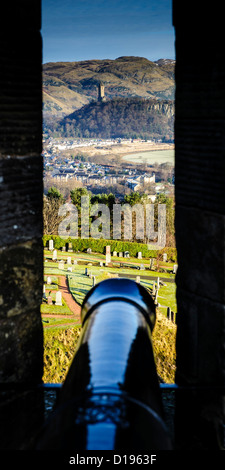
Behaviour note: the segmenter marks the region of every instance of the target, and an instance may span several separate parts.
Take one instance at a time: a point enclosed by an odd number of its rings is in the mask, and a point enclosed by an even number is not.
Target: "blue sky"
[[[43,63],[61,61],[77,61],[95,59],[114,59],[120,56],[129,55],[145,57],[152,61],[162,58],[175,59],[174,40],[174,29],[172,25],[172,0],[46,0],[42,0],[42,26],[43,48]]]

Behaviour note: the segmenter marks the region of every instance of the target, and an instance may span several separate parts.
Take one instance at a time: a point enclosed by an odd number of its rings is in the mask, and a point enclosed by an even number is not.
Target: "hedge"
[[[149,250],[147,244],[140,243],[134,242],[116,240],[94,239],[93,238],[83,239],[79,238],[75,239],[67,238],[69,239],[63,239],[56,235],[43,235],[43,244],[45,248],[48,240],[53,239],[54,241],[54,249],[60,249],[68,243],[72,243],[72,248],[74,252],[85,252],[89,248],[96,253],[105,253],[105,248],[108,244],[111,248],[111,252],[115,251],[119,252],[123,252],[128,251],[131,257],[136,257],[138,252],[141,252],[143,258],[156,258],[159,256],[161,259],[163,253],[167,253],[168,260],[176,262],[177,258],[176,248],[166,247],[161,250]]]

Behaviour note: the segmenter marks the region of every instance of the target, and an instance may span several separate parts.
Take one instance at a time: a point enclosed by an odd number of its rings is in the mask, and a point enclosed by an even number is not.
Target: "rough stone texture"
[[[0,60],[0,168],[1,204],[0,224],[1,228],[0,247],[0,279],[1,283],[0,294],[0,370],[0,447],[10,449],[23,449],[43,418],[43,403],[39,396],[29,390],[30,387],[41,382],[43,370],[43,334],[40,310],[43,280],[42,227],[42,142],[42,76],[42,42],[40,32],[41,4],[40,0],[23,0],[17,1],[13,0],[1,5]]]
[[[225,343],[225,262],[224,241],[225,215],[224,211],[225,193],[225,89],[223,85],[225,77],[225,66],[222,33],[219,10],[215,4],[199,9],[193,0],[185,4],[175,0],[173,3],[176,38],[176,86],[175,127],[175,156],[176,240],[178,253],[177,292],[178,313],[177,318],[177,368],[176,383],[188,387],[187,392],[178,394],[176,405],[176,433],[177,445],[183,448],[212,448],[224,446],[224,421],[223,394],[218,392],[218,388],[225,385],[224,347]],[[193,386],[200,387],[200,392],[191,390]],[[207,394],[202,387],[206,386],[210,389]]]

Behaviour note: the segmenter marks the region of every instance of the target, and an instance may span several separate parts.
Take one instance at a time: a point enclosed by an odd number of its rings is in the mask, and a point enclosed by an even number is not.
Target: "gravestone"
[[[140,264],[140,270],[145,270],[144,264]]]
[[[57,250],[54,250],[53,252],[52,259],[53,261],[57,260]]]
[[[167,262],[167,253],[163,253],[163,262]]]
[[[85,268],[85,274],[87,277],[88,273],[88,268]]]
[[[158,276],[157,281],[157,291],[159,289],[160,285],[160,279]]]
[[[87,254],[88,252],[89,254],[92,252],[91,248],[88,248],[87,250]]]
[[[119,257],[123,257],[123,253],[121,252],[119,252]]]
[[[105,261],[106,263],[110,263],[111,261],[111,250],[110,246],[106,246],[106,257]]]
[[[152,270],[154,266],[155,259],[153,258],[151,258],[150,261],[150,270]]]
[[[49,295],[47,299],[47,301],[48,305],[52,305],[52,297]]]
[[[49,249],[51,252],[54,248],[54,244],[53,240],[49,240]]]
[[[60,291],[57,291],[56,294],[56,298],[55,305],[57,305],[61,306],[62,304],[62,295]]]
[[[156,292],[155,281],[153,282],[152,295],[155,296]]]
[[[174,264],[173,269],[173,273],[176,274],[178,267],[178,265],[176,264]]]
[[[64,261],[61,260],[58,264],[58,269],[63,270],[64,268]]]
[[[47,284],[50,285],[51,283],[51,277],[49,275],[47,278]]]
[[[117,251],[113,251],[113,256],[117,257]]]
[[[68,244],[68,252],[73,252],[72,244],[70,241]]]
[[[66,247],[64,246],[61,248],[64,253],[66,251]]]
[[[171,320],[171,309],[169,306],[167,309],[167,319]]]
[[[68,267],[67,270],[68,272],[72,272],[72,267]]]
[[[136,282],[139,283],[140,283],[140,276],[136,276]]]
[[[67,264],[71,264],[71,257],[68,257],[67,260]]]
[[[95,276],[92,276],[93,286],[95,286],[96,282],[96,280]]]
[[[100,268],[101,267],[103,267],[103,262],[101,260],[99,263]]]
[[[138,252],[138,259],[142,259],[142,252]]]
[[[77,260],[74,259],[74,265],[77,265]]]
[[[124,257],[129,258],[129,251],[125,251],[124,253]]]

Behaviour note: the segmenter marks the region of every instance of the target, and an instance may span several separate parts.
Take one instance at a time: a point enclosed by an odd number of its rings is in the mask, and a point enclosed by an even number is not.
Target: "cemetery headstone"
[[[61,306],[62,304],[62,295],[60,291],[57,291],[56,294],[56,298],[55,305],[57,305]]]
[[[70,241],[68,244],[68,252],[73,252],[72,244]]]
[[[176,274],[178,267],[178,265],[176,264],[174,264],[173,269],[173,273]]]
[[[94,287],[96,283],[96,280],[95,276],[92,276],[93,284]]]
[[[117,251],[113,251],[113,256],[117,257],[115,256],[117,256]]]
[[[119,252],[119,257],[123,257],[123,253],[121,252]]]
[[[91,248],[88,248],[87,251],[87,253],[91,253],[92,252]]]
[[[49,249],[51,252],[54,248],[54,244],[53,240],[49,240]]]
[[[139,283],[140,283],[140,276],[136,276],[136,282]]]
[[[67,264],[71,264],[71,257],[68,257],[67,260]]]
[[[74,259],[74,265],[77,265],[77,260]]]
[[[163,253],[163,262],[167,262],[167,253]]]
[[[72,267],[68,267],[67,270],[68,272],[72,272]]]
[[[138,252],[138,259],[142,259],[142,252]]]
[[[155,296],[156,292],[155,281],[153,282],[152,295]]]
[[[54,250],[53,252],[52,259],[53,261],[57,260],[57,250]]]
[[[61,260],[58,264],[58,269],[63,270],[64,268],[64,261]]]
[[[47,301],[48,305],[52,305],[52,297],[49,295],[47,299]]]
[[[111,261],[111,248],[110,246],[106,246],[106,257],[105,259],[106,263],[110,263]]]
[[[85,268],[85,275],[88,275],[88,268]]]
[[[171,320],[171,309],[169,306],[167,309],[167,319],[170,320]]]
[[[49,275],[47,278],[47,284],[50,285],[51,283],[51,277]]]

